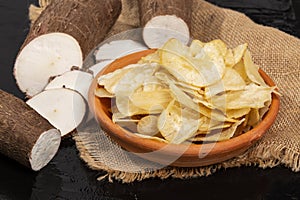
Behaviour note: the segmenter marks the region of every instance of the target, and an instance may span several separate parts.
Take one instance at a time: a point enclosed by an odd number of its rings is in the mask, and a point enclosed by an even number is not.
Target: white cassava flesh
[[[49,78],[55,76],[62,74],[65,72],[70,70],[73,66],[82,67],[82,63],[83,61],[81,49],[77,41],[71,36],[67,34],[63,33],[49,33],[37,37],[27,44],[21,51],[16,60],[14,67],[14,74],[18,85],[20,89],[30,97],[35,95],[42,91],[49,81]]]
[[[178,39],[179,40],[184,44],[186,45],[189,41],[189,36],[190,34],[188,25],[180,18],[174,15],[160,15],[153,18],[149,21],[147,23],[144,28],[143,33],[143,37],[144,41],[149,48],[161,48],[169,39],[174,38]]]
[[[92,71],[94,76],[96,77],[96,76],[101,70],[114,61],[115,60],[104,60],[106,61],[102,61],[90,67],[90,68],[88,69]]]
[[[132,53],[148,49],[144,44],[131,40],[116,40],[109,43],[107,43],[99,47],[98,51],[96,52],[95,57],[97,61],[108,60],[114,60],[116,59]]]
[[[56,128],[60,130],[62,136],[64,136],[71,132],[81,123],[84,118],[86,110],[86,104],[82,96],[77,92],[73,90],[63,88],[61,89],[54,89],[46,90],[40,93],[27,101],[26,103],[35,110],[42,116],[46,119]]]
[[[40,136],[33,147],[31,153],[29,160],[32,168],[34,171],[38,171],[49,163],[52,158],[54,157],[57,152],[60,145],[61,140],[61,136],[60,132],[56,129],[51,129],[47,131],[46,131],[40,135]]]
[[[55,78],[46,86],[45,90],[54,89],[65,88],[74,90],[78,92],[83,96],[86,101],[87,102],[88,102],[88,98],[89,88],[91,84],[93,79],[93,75],[90,73],[78,70],[73,70],[71,71],[65,72],[65,73]],[[92,112],[89,112],[87,119],[88,121],[93,118],[93,116]]]
[[[65,88],[74,90],[78,92],[84,97],[87,102],[88,100],[88,94],[89,88],[93,79],[93,75],[89,73],[78,70],[74,70],[66,72],[65,73],[61,75],[54,78],[45,88],[45,90],[54,89]]]

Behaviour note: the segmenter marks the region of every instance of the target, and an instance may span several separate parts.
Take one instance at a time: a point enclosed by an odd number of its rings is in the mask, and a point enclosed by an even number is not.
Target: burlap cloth
[[[229,9],[220,8],[202,0],[194,0],[192,10],[192,22],[190,26],[192,38],[208,41],[218,38],[223,40],[231,47],[244,43],[248,43],[253,56],[254,61],[274,80],[279,88],[282,95],[280,112],[275,123],[260,141],[242,155],[219,164],[203,167],[188,168],[172,167],[166,167],[146,161],[130,153],[125,151],[109,139],[104,132],[100,130],[88,131],[79,130],[74,136],[75,141],[81,157],[91,169],[98,170],[106,173],[98,179],[107,178],[111,181],[114,179],[124,182],[130,182],[155,177],[163,179],[171,177],[176,178],[188,178],[205,176],[209,175],[218,170],[224,168],[246,166],[257,166],[263,168],[270,168],[279,165],[285,166],[296,172],[300,172],[300,68],[300,40],[276,29],[256,24],[243,14],[237,12]],[[139,26],[139,16],[136,0],[123,0],[123,11],[110,35]]]

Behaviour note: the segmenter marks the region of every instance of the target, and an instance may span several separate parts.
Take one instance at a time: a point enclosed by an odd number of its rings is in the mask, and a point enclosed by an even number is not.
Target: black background
[[[282,166],[264,170],[254,167],[245,167],[222,170],[211,176],[188,180],[170,179],[165,180],[151,179],[129,184],[122,184],[116,181],[110,183],[106,180],[96,182],[96,178],[103,173],[89,170],[79,158],[74,142],[71,138],[63,139],[60,149],[54,159],[44,168],[39,172],[33,172],[25,168],[14,161],[0,154],[0,200],[53,199],[173,199],[294,199],[300,199],[300,173],[295,173]],[[16,86],[12,70],[17,53],[29,30],[28,9],[30,3],[37,3],[33,0],[0,0],[0,88],[14,94],[21,98],[25,98]],[[243,12],[256,22],[262,24],[274,27],[300,38],[300,0],[278,0],[209,0],[214,4]]]

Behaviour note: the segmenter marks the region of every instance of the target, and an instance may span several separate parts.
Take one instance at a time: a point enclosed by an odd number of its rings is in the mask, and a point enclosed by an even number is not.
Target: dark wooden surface
[[[156,199],[294,199],[300,199],[300,173],[294,173],[282,166],[264,170],[253,167],[245,167],[222,170],[211,176],[188,180],[166,179],[168,180],[151,179],[130,184],[110,183],[106,180],[98,182],[96,178],[102,173],[89,170],[79,158],[73,139],[64,139],[57,155],[48,165],[39,172],[33,172],[25,168],[14,161],[0,154],[0,200],[53,199]],[[19,97],[24,98],[24,96],[18,89],[12,74],[13,65],[19,48],[24,40],[29,28],[29,21],[27,17],[29,4],[35,0],[0,0],[0,88],[14,94]],[[243,12],[258,23],[275,27],[300,38],[300,0],[262,0],[258,1],[250,0],[210,0],[211,3]]]

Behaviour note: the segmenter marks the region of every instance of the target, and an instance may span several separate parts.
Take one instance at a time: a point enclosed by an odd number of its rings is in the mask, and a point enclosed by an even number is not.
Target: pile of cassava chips
[[[226,44],[220,40],[216,40],[206,43],[194,39],[190,46],[186,46],[176,39],[170,39],[163,47],[143,58],[136,64],[132,64],[108,74],[100,76],[98,80],[98,86],[94,94],[101,98],[111,98],[111,109],[113,122],[142,137],[148,138],[174,144],[187,143],[216,142],[226,140],[250,130],[260,122],[267,111],[272,100],[272,94],[276,88],[268,86],[259,73],[259,67],[255,65],[247,48],[247,44],[240,45],[233,49],[227,48]]]

